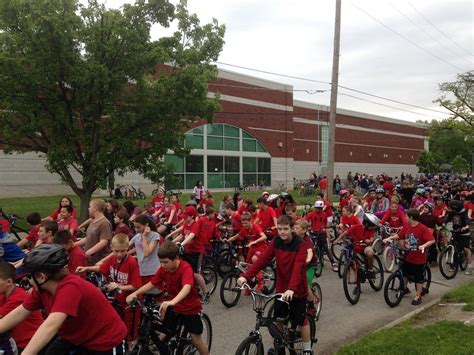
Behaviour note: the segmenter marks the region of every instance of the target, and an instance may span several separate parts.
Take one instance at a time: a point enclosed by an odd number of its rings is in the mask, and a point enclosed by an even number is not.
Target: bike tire
[[[373,270],[376,276],[379,275],[379,277],[375,279],[369,278],[369,283],[371,287],[374,291],[379,291],[383,288],[384,284],[384,270],[382,264],[379,257],[375,254],[373,257]]]
[[[338,273],[337,271],[339,278],[341,278],[342,280],[344,268],[346,263],[347,263],[347,258],[346,256],[342,251],[338,261]]]
[[[361,287],[358,266],[356,265],[357,261],[351,260],[346,264],[343,275],[343,286],[345,295],[347,300],[353,305],[357,304],[360,298],[361,291]],[[355,288],[352,290],[349,285],[354,285],[355,283]]]
[[[315,320],[319,320],[319,318],[322,308],[323,297],[322,292],[321,286],[319,284],[314,278],[312,281],[311,289],[313,294],[314,299],[315,313]]]
[[[338,244],[332,243],[331,246],[331,250],[332,254],[338,262],[341,255],[343,250],[343,246],[342,244]]]
[[[218,259],[217,266],[217,271],[220,276],[223,277],[230,273],[232,271],[233,267],[231,263],[232,257],[231,252],[228,250],[224,250],[220,255]]]
[[[373,243],[372,245],[372,249],[373,249],[375,254],[378,255],[382,255],[382,252],[383,254],[385,248],[385,244],[383,243],[382,239],[377,238]]]
[[[220,297],[221,301],[225,307],[230,308],[237,304],[241,296],[241,289],[235,290],[237,283],[238,276],[234,273],[228,273],[223,279],[221,283],[220,290]]]
[[[208,266],[206,267],[201,268],[201,274],[205,281],[208,293],[213,294],[217,287],[218,280],[218,276],[216,270],[213,268]]]
[[[426,265],[425,268],[424,272],[424,276],[425,282],[423,287],[428,291],[429,291],[431,283],[432,277],[431,269],[430,269],[429,265]]]
[[[456,251],[453,245],[448,245],[440,254],[438,264],[439,262],[439,266],[440,272],[444,278],[448,279],[453,279],[456,275],[458,271],[459,267],[458,260],[457,261]]]
[[[383,264],[386,271],[391,273],[394,269],[397,262],[397,260],[396,251],[390,246],[388,246],[384,251],[382,255]]]
[[[324,266],[324,253],[318,250],[318,259],[317,264],[315,268],[315,274],[317,278],[321,277]]]
[[[384,299],[386,303],[389,307],[393,308],[399,305],[404,296],[404,283],[403,278],[401,272],[397,271],[389,276],[386,281],[384,288]]]
[[[270,294],[274,293],[276,285],[276,271],[274,266],[272,265],[268,265],[264,268],[263,273],[263,281],[264,293],[269,294]]]
[[[264,349],[262,341],[258,335],[250,335],[241,342],[236,351],[235,355],[264,355]]]

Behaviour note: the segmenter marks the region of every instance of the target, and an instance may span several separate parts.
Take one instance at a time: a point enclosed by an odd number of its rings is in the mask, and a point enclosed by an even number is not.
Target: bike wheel
[[[456,251],[453,245],[449,245],[440,253],[439,260],[439,265],[440,273],[447,279],[452,279],[456,276],[459,267],[456,255],[455,256]]]
[[[217,287],[218,277],[217,273],[214,268],[205,266],[201,270],[201,274],[204,279],[207,289],[207,290],[209,294],[213,294]]]
[[[345,295],[348,301],[353,305],[357,304],[359,300],[361,291],[359,274],[358,267],[356,264],[356,261],[352,260],[346,264],[343,275],[343,286]]]
[[[432,276],[430,267],[427,265],[426,264],[424,271],[424,279],[425,281],[423,287],[424,288],[428,291],[429,291],[431,283],[431,280]]]
[[[263,281],[264,293],[268,294],[272,294],[274,292],[276,283],[276,274],[275,269],[273,265],[267,265],[263,270]]]
[[[383,288],[384,282],[384,272],[382,264],[378,256],[374,254],[373,266],[374,278],[369,278],[369,283],[373,290],[375,291],[379,291]]]
[[[315,269],[315,273],[316,277],[320,277],[322,273],[324,265],[324,254],[318,249],[317,253],[318,261],[317,259],[317,264]]]
[[[403,278],[401,272],[396,271],[388,277],[384,287],[384,298],[387,305],[393,308],[399,305],[404,295],[404,285]]]
[[[338,274],[339,278],[342,278],[343,276],[344,267],[347,261],[347,258],[345,253],[341,252],[341,255],[339,256],[338,265]]]
[[[337,261],[339,261],[340,257],[342,254],[343,249],[343,245],[341,244],[332,243],[331,246],[331,250],[332,254]]]
[[[236,351],[235,355],[264,355],[264,349],[262,341],[258,335],[250,335],[242,341]]]
[[[220,297],[222,304],[228,308],[234,307],[239,301],[241,294],[241,289],[236,289],[238,276],[234,273],[230,273],[226,275],[222,281],[220,289]]]
[[[203,333],[200,335],[207,346],[209,352],[210,352],[212,343],[212,325],[210,319],[206,314],[202,313],[200,317],[201,321],[203,325]],[[198,349],[196,349],[192,344],[184,347],[182,353],[184,355],[199,355]],[[186,343],[191,343],[191,337],[189,332],[186,337]]]
[[[312,292],[314,300],[315,312],[315,319],[318,320],[321,312],[323,299],[321,287],[315,279],[313,279],[311,287]]]
[[[375,254],[378,255],[382,255],[382,254],[384,251],[385,245],[382,240],[382,239],[377,238],[372,245],[372,249],[373,249]]]
[[[390,246],[389,246],[383,251],[382,258],[384,267],[387,272],[392,272],[394,269],[396,264],[397,258],[395,249]]]
[[[217,266],[217,271],[221,277],[223,277],[228,274],[232,271],[232,256],[230,250],[226,250],[221,253],[221,254],[218,259]]]

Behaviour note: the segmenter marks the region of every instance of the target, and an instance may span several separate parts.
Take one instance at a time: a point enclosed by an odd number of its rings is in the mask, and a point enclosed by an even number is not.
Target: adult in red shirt
[[[277,219],[275,210],[270,206],[267,205],[267,200],[263,197],[259,197],[257,200],[257,206],[259,210],[257,213],[257,222],[268,237],[276,236],[277,232],[276,228],[277,226]]]
[[[172,330],[176,328],[178,322],[181,321],[191,335],[192,343],[198,350],[200,355],[208,355],[209,351],[201,336],[203,331],[203,327],[200,315],[202,308],[201,302],[197,293],[193,271],[190,265],[185,261],[180,260],[178,256],[179,251],[177,247],[174,243],[167,241],[159,249],[158,254],[160,261],[161,267],[148,283],[127,297],[127,303],[131,304],[135,299],[143,294],[148,293],[155,288],[162,288],[164,284],[171,300],[162,302],[158,311],[163,319],[164,329]],[[164,340],[167,334],[165,330],[160,336],[160,340]],[[164,354],[170,352],[159,348],[160,353]]]
[[[406,224],[407,220],[404,213],[399,209],[399,205],[397,201],[391,201],[389,209],[385,212],[380,222],[382,225],[388,222],[390,228],[399,228]]]
[[[427,261],[427,253],[424,251],[431,245],[435,243],[433,235],[429,228],[420,223],[420,213],[417,209],[413,208],[408,210],[406,214],[408,223],[404,227],[398,234],[388,238],[385,240],[397,239],[401,239],[401,243],[404,248],[408,250],[403,265],[403,270],[405,290],[408,294],[408,278],[412,276],[415,281],[416,292],[415,297],[412,302],[413,305],[418,305],[422,303],[422,296],[424,277],[424,266]]]
[[[31,276],[33,291],[24,302],[0,321],[0,333],[10,330],[26,319],[35,311],[44,309],[46,317],[45,321],[37,330],[24,350],[23,354],[36,354],[46,347],[57,333],[58,337],[47,349],[52,354],[68,352],[71,348],[79,348],[79,354],[125,354],[124,338],[127,334],[127,329],[111,305],[98,289],[90,283],[74,275],[70,275],[66,267],[67,263],[67,253],[59,244],[37,246],[24,258],[23,267]]]
[[[23,301],[29,297],[28,293],[23,288],[15,286],[16,269],[9,263],[0,260],[0,318],[4,317],[23,303]],[[26,346],[43,321],[40,311],[35,311],[25,320],[12,329],[11,330],[11,335],[16,343],[20,353]]]

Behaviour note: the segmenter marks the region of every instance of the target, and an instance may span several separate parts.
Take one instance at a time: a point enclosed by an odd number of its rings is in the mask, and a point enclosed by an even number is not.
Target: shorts
[[[192,315],[187,315],[179,314],[175,312],[170,308],[168,308],[164,317],[162,327],[163,325],[163,332],[172,337],[176,332],[178,328],[178,325],[182,324],[187,332],[192,334],[201,335],[203,332],[203,326],[200,314]]]
[[[252,259],[254,255],[258,257],[262,254],[263,254],[266,248],[266,245],[261,245],[263,246],[254,247],[250,247],[247,255],[246,262],[251,264],[252,262],[253,264]]]
[[[371,250],[373,254],[373,250],[371,246],[363,245],[359,244],[354,247],[354,249],[355,253],[364,255],[365,254]]]
[[[406,262],[404,262],[402,270],[403,270],[404,277],[413,278],[414,283],[423,283],[425,280],[424,273],[424,269],[425,265],[423,264],[414,264]]]
[[[193,270],[193,272],[197,274],[200,273],[202,264],[203,254],[199,252],[195,252],[197,253],[192,253],[186,254],[183,256],[183,260],[187,261],[191,266]]]
[[[471,239],[470,235],[456,235],[455,238],[456,244],[457,244],[459,248],[469,248]]]
[[[317,241],[317,245],[320,250],[324,253],[327,253],[328,251],[328,246],[327,235],[325,234],[318,234]]]
[[[288,319],[292,324],[297,326],[301,326],[305,325],[306,315],[306,304],[307,302],[305,298],[293,298],[289,303],[289,305],[285,302],[276,299],[274,303],[274,316],[277,321],[282,321]]]
[[[47,355],[51,355],[68,354],[72,353],[75,355],[125,355],[126,351],[125,342],[123,341],[112,349],[103,351],[98,351],[85,348],[84,347],[75,345],[61,338],[57,338],[48,348],[45,354]]]

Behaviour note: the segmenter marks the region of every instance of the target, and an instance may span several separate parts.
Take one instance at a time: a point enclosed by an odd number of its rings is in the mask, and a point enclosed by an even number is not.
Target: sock
[[[470,264],[468,264],[467,267],[468,269],[472,269],[473,267],[472,263]]]
[[[306,351],[311,351],[312,349],[311,345],[311,341],[309,342],[304,342],[303,345],[303,350]]]

